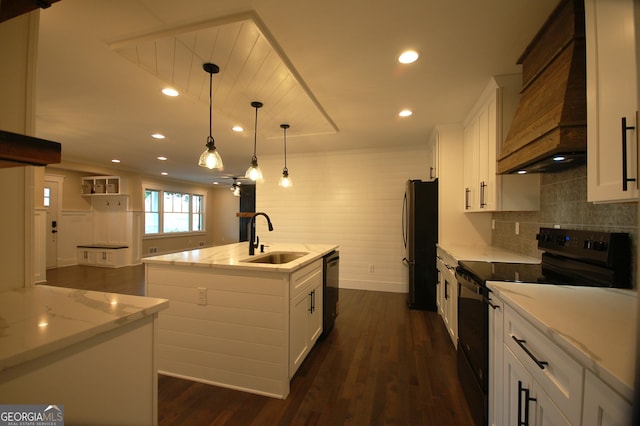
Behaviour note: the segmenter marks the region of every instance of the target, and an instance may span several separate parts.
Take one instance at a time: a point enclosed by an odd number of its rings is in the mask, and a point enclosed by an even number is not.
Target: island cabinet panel
[[[231,269],[221,269],[149,264],[147,268],[147,291],[149,296],[166,298],[171,301],[170,306],[159,318],[158,349],[157,365],[160,373],[280,398],[286,397],[289,391],[288,372],[288,311],[289,304],[288,274],[273,272],[238,271]]]
[[[155,316],[150,316],[135,322],[95,336],[0,372],[0,401],[4,404],[41,404],[50,402],[64,405],[66,423],[79,425],[102,424],[131,424],[148,425],[157,424],[157,382],[154,365]]]

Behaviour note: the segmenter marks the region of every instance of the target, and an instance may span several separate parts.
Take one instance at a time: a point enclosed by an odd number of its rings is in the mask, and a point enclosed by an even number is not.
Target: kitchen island
[[[271,244],[264,253],[248,254],[248,243],[244,242],[144,258],[147,296],[168,298],[172,306],[159,317],[158,369],[160,373],[205,383],[283,399],[289,394],[289,382],[321,333],[322,327],[322,257],[337,249],[336,245],[307,244]],[[288,253],[293,260],[282,263],[267,263],[255,262],[277,253]]]
[[[64,417],[68,424],[157,424],[157,378],[154,360],[155,326],[158,312],[168,307],[168,300],[39,285],[31,288],[21,288],[0,293],[0,401],[4,404],[57,404],[64,407]]]

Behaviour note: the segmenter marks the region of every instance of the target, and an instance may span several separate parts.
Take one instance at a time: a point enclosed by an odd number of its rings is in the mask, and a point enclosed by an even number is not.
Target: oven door
[[[479,283],[463,270],[459,268],[456,275],[459,284],[458,315],[459,351],[462,350],[481,389],[486,393],[488,386],[488,309],[487,299],[488,290],[484,285]]]

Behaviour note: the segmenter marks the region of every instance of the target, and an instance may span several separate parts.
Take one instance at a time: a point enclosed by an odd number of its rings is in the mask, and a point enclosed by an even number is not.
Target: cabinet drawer
[[[583,368],[551,340],[529,322],[508,306],[505,306],[504,323],[504,341],[544,390],[557,405],[566,417],[574,424],[580,424],[583,380]]]
[[[319,282],[322,283],[323,260],[319,259],[295,272],[291,276],[291,281],[290,298],[293,299],[308,288],[315,285]]]

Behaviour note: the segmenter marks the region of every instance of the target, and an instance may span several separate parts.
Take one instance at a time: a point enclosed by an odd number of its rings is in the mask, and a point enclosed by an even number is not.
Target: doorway
[[[43,203],[46,210],[46,269],[56,268],[58,265],[58,240],[59,220],[61,204],[61,196],[60,189],[62,180],[55,177],[46,176],[45,178],[43,195],[44,199]]]

